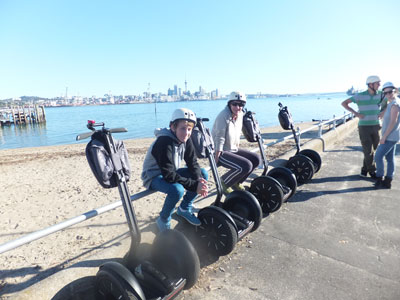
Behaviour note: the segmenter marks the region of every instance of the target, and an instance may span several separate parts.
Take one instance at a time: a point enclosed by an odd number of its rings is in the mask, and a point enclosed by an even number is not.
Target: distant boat
[[[346,94],[350,96],[354,95],[356,92],[356,91],[353,86],[351,88],[347,90]]]

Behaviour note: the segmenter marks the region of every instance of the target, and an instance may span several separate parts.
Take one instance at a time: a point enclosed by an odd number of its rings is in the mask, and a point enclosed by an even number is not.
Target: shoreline
[[[63,148],[76,146],[80,149],[79,145],[86,145],[89,140],[90,139],[86,139],[81,142],[77,142],[64,144],[48,145],[27,147],[7,148],[0,148],[0,166],[1,164],[1,156],[6,155],[11,155],[7,152],[15,151],[23,153],[24,152],[31,152],[36,150],[48,148],[51,152],[52,148]],[[260,128],[264,141],[268,141],[267,143],[274,140],[273,136],[269,136],[268,133],[274,133],[279,132],[282,134],[287,133],[288,136],[292,134],[290,130],[283,130],[279,124],[277,125]],[[118,139],[122,140],[126,143],[133,144],[135,141],[139,143],[143,143],[147,144],[149,142],[146,140],[153,140],[155,136],[151,137],[140,137],[134,138],[124,139],[123,134],[119,134],[115,136],[117,140]],[[296,123],[296,127],[300,127],[300,129],[304,129],[312,126],[313,125],[318,124],[318,120],[314,120],[312,121],[308,121]],[[241,142],[247,143],[242,135]],[[68,151],[71,149],[63,149]]]

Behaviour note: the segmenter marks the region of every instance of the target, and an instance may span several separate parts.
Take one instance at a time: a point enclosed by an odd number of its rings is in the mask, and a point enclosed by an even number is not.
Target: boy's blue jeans
[[[376,170],[376,176],[379,177],[383,177],[384,173],[384,163],[383,158],[385,157],[387,162],[387,166],[386,177],[392,179],[394,174],[395,168],[395,162],[394,158],[395,156],[396,142],[392,141],[385,141],[385,143],[383,144],[379,144],[375,154]]]
[[[164,204],[160,213],[161,219],[165,222],[170,222],[172,214],[178,201],[183,197],[182,202],[180,206],[182,209],[191,211],[193,203],[198,193],[190,191],[187,191],[184,196],[185,190],[182,184],[176,183],[170,183],[166,182],[161,174],[152,180],[150,187],[150,189],[158,191],[167,194],[165,199]],[[184,177],[195,179],[187,167],[176,170],[178,174]],[[203,168],[201,168],[202,177],[208,181],[208,172]]]

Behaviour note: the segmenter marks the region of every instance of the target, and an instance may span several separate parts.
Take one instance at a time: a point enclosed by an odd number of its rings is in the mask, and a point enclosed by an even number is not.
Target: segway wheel
[[[96,299],[107,300],[121,299],[124,300],[146,300],[145,296],[136,278],[126,267],[119,263],[115,262],[108,262],[102,265],[96,275],[96,281],[95,288],[96,286],[97,295]]]
[[[252,182],[249,190],[251,194],[255,196],[259,202],[263,213],[270,213],[276,211],[281,207],[283,200],[283,193],[282,188],[279,182],[275,179],[271,177],[267,176],[262,176],[255,178]]]
[[[292,171],[295,175],[298,183],[304,183],[308,181],[313,177],[314,173],[314,164],[311,159],[306,156],[299,154],[298,154],[289,159],[289,160],[286,165],[286,167]]]
[[[238,240],[238,236],[237,231],[229,217],[222,214],[212,207],[208,207],[199,211],[198,216],[202,223],[200,226],[196,226],[196,232],[199,238],[199,242],[205,250],[215,256],[223,256],[232,252]]]
[[[286,198],[288,199],[294,195],[297,189],[297,182],[295,174],[289,169],[284,167],[275,167],[275,168],[268,172],[267,175],[268,176],[275,178],[281,185],[289,187],[291,190],[290,195]]]
[[[226,196],[225,200],[222,206],[224,210],[232,212],[250,221],[254,221],[254,225],[251,231],[255,230],[260,226],[262,218],[262,210],[259,202],[255,196],[249,192],[245,191],[235,191],[230,193]]]
[[[189,289],[197,282],[200,270],[200,263],[198,255],[195,249],[191,243],[181,232],[174,230],[165,230],[157,235],[153,243],[152,251],[151,255],[153,263],[165,274],[172,279],[186,278],[186,283],[184,289]]]
[[[318,152],[311,149],[306,149],[302,150],[298,153],[304,155],[308,157],[314,162],[315,166],[315,173],[316,173],[320,170],[322,162],[321,158]]]

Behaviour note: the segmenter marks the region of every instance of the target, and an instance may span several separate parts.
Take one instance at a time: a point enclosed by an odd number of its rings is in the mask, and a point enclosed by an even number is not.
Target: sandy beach
[[[0,151],[0,192],[1,196],[0,207],[0,245],[22,236],[64,221],[96,208],[119,201],[118,189],[103,189],[96,181],[88,165],[84,152],[86,144],[71,144],[71,145],[3,150]],[[97,251],[120,244],[122,240],[127,239],[127,227],[123,209],[120,207],[97,217],[5,253],[1,254],[0,287],[0,295],[9,295],[22,290],[49,275],[85,259]],[[158,215],[164,199],[163,194],[155,193],[134,203],[139,225],[144,234],[143,240],[150,239],[156,231],[154,220]],[[153,138],[144,139],[126,140],[125,142],[129,155],[132,172],[129,187],[132,195],[144,190],[140,177],[145,154]],[[267,155],[271,161],[283,153],[294,148],[294,141],[290,140],[268,148]],[[287,135],[291,135],[291,131],[284,131],[279,127],[262,129],[265,144]],[[257,148],[257,144],[251,144],[242,139],[242,147],[250,149]],[[313,134],[305,134],[302,138],[303,142],[307,141]],[[303,129],[314,123],[298,124]],[[201,164],[208,166],[208,160],[201,160]],[[119,134],[116,138],[123,139],[123,134]],[[211,178],[210,187],[214,189]]]

